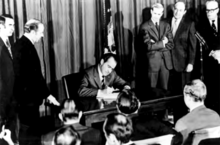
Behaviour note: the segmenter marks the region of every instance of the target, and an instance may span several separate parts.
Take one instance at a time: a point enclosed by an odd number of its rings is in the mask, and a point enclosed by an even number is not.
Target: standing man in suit
[[[109,53],[107,53],[103,55],[98,65],[95,65],[87,69],[86,68],[85,74],[82,80],[82,82],[78,91],[80,97],[91,97],[103,99],[117,89],[121,90],[124,89],[130,89],[130,87],[123,79],[118,76],[114,70],[117,64],[117,59],[115,54]]]
[[[175,80],[175,84],[173,84],[173,87],[177,86],[174,90],[178,91],[176,93],[182,94],[182,92],[183,88],[188,81],[190,81],[191,72],[192,72],[194,64],[196,51],[196,40],[195,33],[196,31],[194,22],[193,22],[185,17],[186,9],[185,2],[183,1],[177,1],[174,5],[173,13],[174,15],[170,22],[171,26],[172,33],[174,38],[173,40],[174,44],[174,48],[171,50],[173,65],[174,70],[173,73],[173,78],[171,79]],[[176,83],[179,82],[179,84]]]
[[[14,81],[13,57],[12,50],[12,42],[9,41],[9,37],[13,35],[14,29],[14,21],[12,16],[10,15],[1,15],[0,18],[0,131],[2,127],[3,124],[7,128],[9,128],[12,132],[12,137],[14,142],[17,143],[18,139],[18,134],[15,139],[14,137],[16,120],[16,114],[15,109],[16,105],[15,100],[13,95]],[[4,144],[4,142],[0,141],[0,144]]]
[[[63,124],[63,126],[56,130],[48,133],[42,136],[41,139],[42,145],[53,145],[55,135],[61,130],[67,127],[71,127],[70,126],[76,130],[79,134],[81,139],[81,144],[84,145],[102,145],[102,137],[103,137],[100,131],[80,124],[80,121],[83,114],[82,109],[82,108],[79,103],[80,102],[77,102],[72,99],[65,99],[61,105],[61,110],[58,116],[60,116],[59,117]]]
[[[16,78],[15,83],[15,93],[17,100],[19,104],[19,114],[20,122],[30,127],[36,127],[36,124],[38,124],[39,117],[39,107],[42,103],[46,97],[49,101],[55,105],[59,105],[59,102],[50,94],[45,80],[42,74],[40,60],[34,44],[38,42],[43,36],[44,29],[44,25],[40,21],[35,19],[30,19],[25,25],[24,29],[25,33],[21,38],[16,41],[14,53],[15,54],[14,59],[14,65]]]
[[[219,5],[217,1],[213,0],[210,0],[206,2],[206,16],[202,17],[204,18],[199,22],[198,29],[199,32],[206,42],[208,47],[208,49],[203,49],[203,57],[204,63],[203,67],[204,75],[204,81],[207,86],[208,96],[206,100],[206,103],[207,107],[211,108],[220,113],[220,90],[219,92],[220,84],[220,67],[217,60],[216,61],[215,57],[220,49],[220,30],[219,32],[220,26],[220,20],[218,17],[219,9]]]
[[[205,85],[201,80],[197,79],[198,80],[194,80],[186,85],[184,88],[184,101],[186,105],[189,109],[189,113],[184,116],[180,119],[178,120],[175,126],[176,131],[183,133],[183,141],[185,141],[190,133],[195,130],[208,128],[220,126],[220,118],[218,114],[214,111],[210,109],[206,108],[206,106],[204,104],[205,98],[206,100],[207,90]]]
[[[152,6],[151,13],[151,19],[143,24],[140,29],[140,32],[142,36],[146,51],[147,56],[148,74],[147,74],[149,82],[150,88],[157,88],[157,86],[166,91],[167,91],[168,87],[169,71],[173,68],[172,63],[170,50],[173,48],[173,37],[171,32],[170,25],[164,21],[160,20],[164,10],[164,9],[162,5],[163,4],[157,3]]]

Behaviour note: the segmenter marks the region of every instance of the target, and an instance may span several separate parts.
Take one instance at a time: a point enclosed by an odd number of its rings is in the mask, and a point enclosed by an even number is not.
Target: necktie
[[[214,35],[217,36],[217,30],[215,24],[215,20],[212,20],[212,27],[214,31]]]
[[[105,81],[105,76],[102,76],[102,82],[101,80],[102,84],[102,89],[105,89],[106,88]]]
[[[6,45],[11,56],[11,58],[13,58],[12,54],[11,47],[9,40],[7,38],[6,43]]]
[[[178,28],[177,23],[177,19],[175,19],[172,27],[172,31],[173,37],[175,36],[177,28]]]

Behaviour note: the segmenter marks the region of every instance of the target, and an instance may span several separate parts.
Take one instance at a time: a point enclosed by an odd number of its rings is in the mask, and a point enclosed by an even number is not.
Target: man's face
[[[5,18],[5,24],[1,26],[1,33],[2,33],[7,37],[12,36],[12,35],[14,31],[14,20],[10,18]]]
[[[185,8],[185,4],[181,2],[179,2],[175,4],[173,12],[174,12],[174,17],[177,19],[181,19],[186,12]]]
[[[206,11],[207,17],[209,20],[213,20],[217,18],[219,10],[218,5],[217,3],[213,1],[214,2],[208,2],[206,5]]]
[[[39,42],[39,41],[44,35],[44,26],[40,24],[38,27],[38,30],[35,32],[34,30],[35,35],[34,33],[34,40],[35,42]]]
[[[108,76],[112,71],[113,70],[114,70],[117,64],[113,57],[110,57],[105,63],[103,59],[101,60],[100,69],[102,73],[104,76]]]
[[[152,9],[151,10],[151,19],[155,21],[159,21],[161,17],[163,14],[163,9],[162,8],[158,9],[160,8],[154,8]]]

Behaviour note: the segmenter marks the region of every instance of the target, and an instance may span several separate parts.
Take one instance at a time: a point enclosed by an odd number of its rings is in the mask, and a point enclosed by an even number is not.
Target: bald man
[[[219,92],[220,84],[220,67],[216,58],[218,51],[219,53],[220,47],[220,30],[219,32],[220,26],[220,20],[218,17],[219,10],[219,6],[218,2],[213,0],[210,0],[205,3],[206,8],[206,12],[204,17],[202,17],[201,21],[200,21],[198,26],[199,26],[198,30],[206,42],[208,46],[208,49],[204,49],[203,52],[203,62],[204,77],[204,81],[207,87],[208,95],[208,96],[205,103],[206,103],[207,107],[211,108],[220,113],[220,90]]]

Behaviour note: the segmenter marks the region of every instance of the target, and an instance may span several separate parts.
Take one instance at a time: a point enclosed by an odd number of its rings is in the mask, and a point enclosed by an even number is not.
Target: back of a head
[[[67,126],[67,127],[62,128],[58,131],[56,133],[54,139],[54,144],[57,145],[80,145],[81,142],[80,137],[76,130],[71,126]]]
[[[61,105],[61,110],[60,112],[62,115],[65,122],[67,119],[78,119],[79,115],[79,112],[82,111],[82,110],[79,103],[72,99],[67,99],[63,101]]]
[[[116,103],[116,106],[118,110],[118,112],[122,113],[127,115],[132,114],[137,112],[140,106],[140,102],[139,101],[135,95],[134,92],[133,92],[129,90],[123,90],[118,96]]]
[[[204,102],[205,99],[207,94],[207,90],[205,85],[201,80],[197,79],[195,80],[194,80],[185,85],[184,90],[184,95],[188,95],[193,98],[194,102]]]
[[[106,136],[110,136],[112,134],[116,137],[118,141],[122,143],[126,143],[130,141],[131,136],[133,132],[132,122],[129,118],[122,114],[118,113],[112,113],[114,114],[109,114],[106,119],[103,126],[103,130],[106,135]]]
[[[24,29],[25,33],[30,33],[32,30],[37,32],[39,27],[39,25],[43,25],[43,23],[36,19],[32,19],[28,20],[25,24]]]

